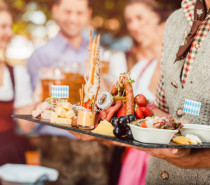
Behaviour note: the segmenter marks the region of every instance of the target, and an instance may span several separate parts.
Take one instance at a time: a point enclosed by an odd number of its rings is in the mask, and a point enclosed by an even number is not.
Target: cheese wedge
[[[115,137],[113,133],[114,128],[111,123],[105,120],[103,121],[101,121],[97,127],[93,130],[90,132],[95,133],[108,136]]]

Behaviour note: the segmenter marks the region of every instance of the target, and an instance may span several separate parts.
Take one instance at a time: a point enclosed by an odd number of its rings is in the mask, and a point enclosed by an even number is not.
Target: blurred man
[[[105,165],[105,148],[97,143],[76,141],[71,139],[75,138],[66,131],[46,126],[38,126],[37,132],[42,136],[40,144],[41,156],[41,164],[50,167],[58,169],[60,174],[59,180],[55,184],[65,185],[84,184],[106,184],[107,180]],[[91,11],[88,0],[57,0],[53,6],[52,11],[55,20],[59,26],[60,30],[56,37],[48,42],[43,46],[35,51],[27,62],[27,66],[31,79],[32,86],[34,90],[39,82],[39,72],[41,68],[52,67],[57,66],[60,61],[68,64],[72,62],[76,62],[82,64],[88,59],[88,49],[89,41],[82,36],[81,32],[88,23],[91,16]]]
[[[53,6],[52,11],[54,18],[60,28],[60,30],[56,37],[52,40],[48,41],[44,46],[36,50],[28,61],[27,66],[30,73],[32,84],[34,90],[39,80],[39,72],[41,68],[46,67],[56,66],[60,61],[68,63],[75,62],[81,63],[88,59],[88,41],[82,36],[81,32],[85,26],[87,26],[91,16],[91,10],[89,6],[89,0],[56,0],[56,2]]]

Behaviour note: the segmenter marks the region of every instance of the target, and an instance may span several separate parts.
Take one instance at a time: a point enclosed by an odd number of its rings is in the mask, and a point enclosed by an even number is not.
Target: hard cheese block
[[[101,121],[97,127],[93,130],[91,131],[94,133],[95,133],[108,136],[115,137],[113,133],[113,130],[114,128],[111,123],[105,120],[103,121]]]

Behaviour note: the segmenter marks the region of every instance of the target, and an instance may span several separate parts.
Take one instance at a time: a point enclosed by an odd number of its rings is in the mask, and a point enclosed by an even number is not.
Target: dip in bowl
[[[203,142],[210,142],[210,125],[206,125],[194,124],[183,124],[183,128],[181,128],[181,133],[183,136],[187,136],[185,135],[190,134],[198,136],[201,140]]]
[[[149,143],[164,144],[169,144],[169,143],[174,135],[175,134],[179,131],[177,130],[160,129],[152,128],[142,128],[142,127],[130,124],[129,125],[129,126],[131,130],[134,140],[145,143]]]

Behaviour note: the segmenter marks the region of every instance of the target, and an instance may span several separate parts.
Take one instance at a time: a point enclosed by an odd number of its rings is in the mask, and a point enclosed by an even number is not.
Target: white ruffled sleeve
[[[23,66],[15,66],[14,69],[15,87],[15,97],[14,108],[19,108],[24,106],[31,105],[33,102],[32,95],[32,91],[31,87],[30,78],[25,67]]]
[[[126,58],[124,52],[113,52],[112,56],[110,58],[110,70],[109,75],[110,75],[112,79],[117,79],[119,77],[120,73],[127,72],[128,72]]]

